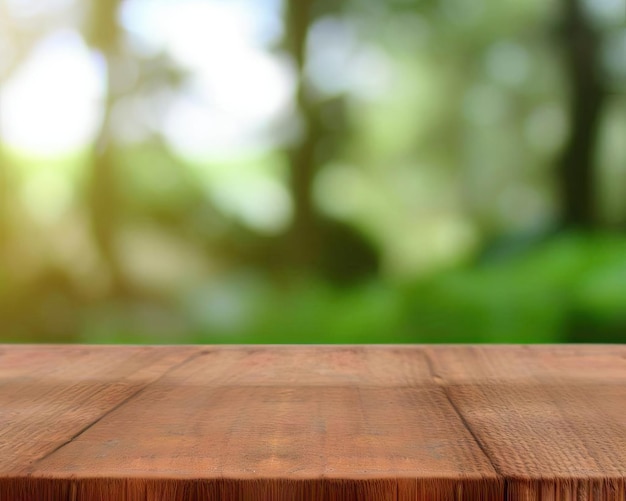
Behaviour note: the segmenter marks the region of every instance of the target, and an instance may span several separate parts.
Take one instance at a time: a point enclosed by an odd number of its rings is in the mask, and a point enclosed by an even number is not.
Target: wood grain
[[[434,374],[501,476],[507,479],[510,499],[571,499],[624,500],[626,469],[626,346],[571,346],[549,347],[536,346],[516,347],[491,346],[479,348],[429,348],[427,352],[433,363]]]
[[[622,347],[568,347],[284,346],[162,347],[0,346],[0,500],[181,500],[185,499],[384,500],[626,500],[626,349]]]
[[[183,362],[195,352],[185,348],[159,349],[144,347],[131,347],[123,349],[107,347],[92,348],[86,347],[38,347],[18,346],[0,348],[0,475],[4,477],[27,471],[30,465],[65,444],[100,417],[136,394],[174,365]]]

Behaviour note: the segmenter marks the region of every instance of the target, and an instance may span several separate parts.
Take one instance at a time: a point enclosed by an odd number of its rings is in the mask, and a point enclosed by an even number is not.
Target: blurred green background
[[[0,0],[0,342],[258,343],[275,342],[626,342],[626,2],[615,0],[233,0]]]

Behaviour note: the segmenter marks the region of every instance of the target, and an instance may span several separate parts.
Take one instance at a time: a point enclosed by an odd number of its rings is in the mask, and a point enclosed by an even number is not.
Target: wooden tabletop
[[[626,346],[183,346],[157,347],[0,345],[0,500],[211,500],[218,499],[345,500],[626,500]]]

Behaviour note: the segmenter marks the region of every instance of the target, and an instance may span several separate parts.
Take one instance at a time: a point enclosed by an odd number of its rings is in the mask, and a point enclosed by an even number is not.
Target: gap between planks
[[[479,448],[490,464],[492,468],[499,478],[505,480],[505,495],[504,499],[507,499],[507,489],[506,478],[496,465],[486,449],[486,447],[478,437],[465,417],[451,397],[448,391],[446,380],[435,371],[434,365],[429,353],[425,351],[421,351],[421,352],[425,359],[431,379],[436,386],[441,389],[450,405]]]
[[[152,381],[148,382],[136,391],[120,402],[116,404],[96,418],[94,421],[88,424],[81,429],[67,440],[54,448],[35,460],[27,470],[27,474],[31,474],[40,463],[47,459],[78,438],[91,428],[97,424],[106,417],[125,405],[145,391],[151,386],[157,383],[167,376],[171,372],[183,366],[197,358],[208,353],[210,350],[200,350],[191,354],[181,361],[167,368],[162,374]]]

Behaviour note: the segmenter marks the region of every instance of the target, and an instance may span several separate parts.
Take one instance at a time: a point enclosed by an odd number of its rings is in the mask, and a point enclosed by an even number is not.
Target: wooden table
[[[187,346],[153,347],[0,345],[0,500],[214,500],[218,499],[349,500],[626,500],[626,346]]]

